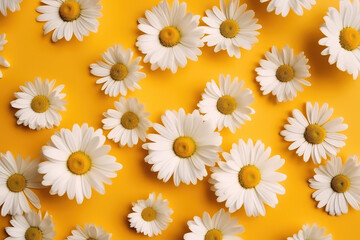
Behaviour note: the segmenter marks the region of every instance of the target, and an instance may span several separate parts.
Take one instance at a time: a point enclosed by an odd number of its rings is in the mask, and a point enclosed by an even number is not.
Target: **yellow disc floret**
[[[260,182],[261,178],[261,174],[258,168],[253,165],[248,165],[243,167],[242,167],[238,175],[238,179],[240,184],[242,187],[247,189],[256,187]]]
[[[238,34],[239,30],[239,26],[237,22],[231,19],[229,19],[224,21],[223,21],[220,26],[220,31],[221,35],[225,37],[226,38],[233,38]]]
[[[276,78],[281,82],[287,82],[291,81],[294,77],[294,69],[290,66],[285,64],[280,66],[279,66],[276,72]]]
[[[137,115],[134,113],[129,111],[129,112],[124,113],[122,117],[121,118],[121,124],[125,129],[129,129],[129,130],[133,129],[137,127],[139,123],[139,119]]]
[[[142,210],[141,215],[143,219],[144,220],[148,222],[155,220],[156,218],[157,213],[156,212],[153,207],[148,207]]]
[[[227,95],[223,95],[225,96],[220,97],[217,102],[217,108],[219,112],[226,115],[231,114],[234,112],[237,106],[236,101],[234,97]]]
[[[176,45],[180,42],[181,38],[181,36],[180,32],[177,28],[172,26],[169,26],[162,29],[159,34],[159,39],[161,44],[165,47],[172,47]]]
[[[306,127],[304,135],[306,141],[312,144],[319,144],[323,142],[325,140],[326,136],[326,132],[324,128],[319,125],[315,124],[311,124]]]
[[[74,173],[72,174],[81,175],[87,173],[90,169],[92,165],[92,163],[90,157],[83,152],[81,151],[77,151],[79,152],[75,152],[70,155],[67,161],[67,166],[70,172]]]
[[[63,2],[59,9],[59,14],[62,20],[68,22],[74,21],[74,20],[78,19],[81,13],[81,8],[78,2],[71,0],[67,0]]]
[[[37,113],[41,113],[46,112],[49,108],[50,103],[47,97],[43,95],[38,95],[34,97],[31,102],[31,107],[33,111]]]
[[[181,136],[183,137],[179,137],[174,141],[173,148],[173,149],[176,155],[181,158],[187,158],[191,156],[195,153],[196,148],[196,144],[193,138],[185,136]]]
[[[19,192],[23,191],[26,187],[26,180],[24,176],[20,174],[14,174],[10,176],[7,181],[7,186],[10,191],[15,192]]]
[[[346,27],[340,31],[340,35],[339,38],[340,44],[345,50],[352,51],[359,47],[360,41],[360,35],[359,31],[355,29],[350,27]]]
[[[340,174],[332,178],[331,183],[331,187],[335,192],[339,193],[343,193],[349,190],[350,186],[350,180],[347,176]]]
[[[27,229],[25,233],[25,239],[28,240],[41,240],[43,239],[42,232],[38,227],[31,227]]]
[[[110,75],[113,80],[117,81],[121,81],[125,79],[128,74],[128,70],[126,66],[123,64],[121,63],[117,63],[113,65],[110,70]]]
[[[223,235],[221,231],[217,229],[212,229],[210,230],[206,233],[205,238],[204,240],[221,240],[223,239]]]

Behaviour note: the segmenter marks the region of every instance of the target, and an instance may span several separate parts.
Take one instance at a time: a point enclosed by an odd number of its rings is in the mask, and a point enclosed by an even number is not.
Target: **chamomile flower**
[[[190,114],[186,115],[184,109],[181,108],[178,112],[167,110],[161,118],[163,125],[158,124],[154,124],[154,128],[159,134],[149,134],[147,137],[151,142],[143,144],[143,148],[148,150],[149,154],[145,158],[146,162],[153,165],[151,170],[158,173],[158,178],[166,182],[172,177],[176,187],[182,182],[186,184],[196,184],[198,179],[202,180],[207,174],[206,166],[214,166],[215,162],[219,161],[219,157],[218,153],[221,149],[222,138],[218,132],[215,132],[208,122],[204,122],[203,117],[197,110]]]
[[[315,200],[319,202],[317,206],[319,208],[325,207],[325,211],[332,215],[340,215],[348,213],[348,204],[356,210],[359,210],[360,198],[360,166],[358,162],[358,157],[355,155],[349,157],[343,165],[340,157],[334,157],[324,165],[320,166],[314,170],[316,174],[313,178],[309,180],[311,189],[312,188],[317,190],[311,195]]]
[[[0,12],[3,16],[7,16],[7,9],[12,12],[19,11],[20,9],[20,2],[21,4],[22,0],[2,0],[0,4]]]
[[[62,196],[66,193],[69,199],[74,199],[75,196],[78,204],[81,204],[85,198],[90,199],[92,192],[92,187],[101,194],[105,193],[103,182],[107,184],[112,184],[110,179],[117,176],[116,172],[122,168],[121,164],[116,162],[116,158],[107,154],[110,150],[110,145],[104,145],[105,139],[100,128],[94,132],[94,128],[90,127],[86,124],[80,126],[76,123],[71,130],[64,128],[57,132],[51,137],[51,141],[47,145],[42,147],[42,153],[46,160],[39,164],[39,173],[44,174],[44,179],[41,183],[45,186],[51,186],[50,194]]]
[[[6,227],[5,230],[9,236],[4,240],[17,240],[21,239],[32,240],[52,240],[56,234],[54,230],[54,224],[52,220],[52,216],[46,212],[43,219],[41,212],[36,213],[35,211],[31,211],[25,214],[25,216],[21,215],[13,215],[10,221],[11,227]]]
[[[324,17],[325,23],[320,28],[325,37],[319,40],[319,44],[326,47],[321,54],[324,55],[329,55],[329,63],[332,64],[336,63],[337,68],[350,74],[352,74],[354,79],[358,77],[360,70],[360,20],[359,13],[360,15],[359,0],[353,0],[353,2],[346,0],[342,0],[340,3],[340,11],[330,6],[327,16]]]
[[[274,208],[278,201],[277,194],[285,194],[285,189],[278,182],[286,180],[286,175],[275,171],[286,162],[277,155],[270,158],[271,150],[270,146],[267,149],[261,141],[256,141],[255,146],[250,138],[246,144],[241,138],[238,144],[233,144],[230,153],[223,153],[223,157],[227,161],[218,163],[219,167],[215,167],[211,169],[212,173],[209,182],[213,185],[211,189],[215,192],[218,202],[226,202],[225,205],[231,213],[236,211],[244,205],[247,216],[252,216],[265,215],[265,210],[264,203]]]
[[[153,7],[151,11],[147,10],[145,13],[145,18],[140,18],[138,27],[144,34],[138,37],[137,40],[136,45],[142,53],[146,55],[144,59],[145,63],[150,62],[152,71],[158,68],[162,70],[169,69],[174,73],[177,72],[178,66],[185,67],[187,63],[187,58],[193,61],[197,61],[199,55],[201,55],[201,50],[198,48],[204,46],[201,38],[203,35],[203,30],[198,26],[200,17],[199,15],[193,15],[190,13],[186,13],[186,2],[179,4],[178,0],[174,0],[171,10],[168,1],[161,1],[158,5]]]
[[[4,46],[7,42],[7,40],[5,40],[6,34],[4,33],[0,35],[0,51],[2,51]],[[10,67],[10,65],[8,61],[3,57],[0,54],[0,66],[6,67]],[[0,80],[3,76],[3,75],[0,69]]]
[[[94,223],[90,224],[85,223],[85,228],[80,227],[82,226],[77,225],[76,227],[77,229],[71,231],[72,235],[72,236],[67,237],[67,240],[90,240],[88,239],[95,240],[110,240],[111,238],[111,234],[110,234],[105,231],[104,231],[102,227],[98,227],[93,224]]]
[[[265,96],[270,93],[277,97],[277,101],[280,102],[291,100],[297,96],[297,91],[303,92],[302,85],[311,86],[310,82],[309,82],[304,79],[311,76],[309,72],[310,65],[307,65],[308,59],[305,57],[303,52],[294,56],[293,49],[292,50],[287,44],[280,52],[275,45],[272,47],[271,52],[266,52],[265,57],[267,58],[260,61],[260,67],[256,68],[257,75],[256,79],[261,86],[261,90]]]
[[[309,224],[303,225],[303,227],[298,233],[293,235],[293,237],[288,237],[287,240],[305,240],[309,239],[320,240],[332,240],[332,236],[331,234],[324,236],[325,230],[327,229],[323,228],[319,228],[316,223],[311,226],[307,225]]]
[[[138,85],[138,81],[146,76],[144,73],[138,71],[143,68],[139,64],[141,57],[137,57],[132,63],[133,53],[129,48],[125,51],[121,45],[115,45],[107,49],[107,52],[103,53],[102,56],[105,62],[99,61],[96,63],[90,65],[91,70],[91,74],[92,74],[101,78],[96,81],[97,84],[103,84],[102,89],[107,95],[116,97],[120,94],[124,96],[126,95],[128,90],[135,91],[133,90],[142,88]]]
[[[165,230],[172,221],[170,216],[174,211],[168,206],[169,204],[168,200],[162,199],[162,195],[161,193],[156,197],[155,193],[150,193],[148,199],[144,200],[138,200],[136,203],[132,203],[133,207],[132,208],[133,212],[128,215],[129,220],[131,228],[135,228],[138,233],[141,233],[150,237],[158,235],[164,230]]]
[[[188,225],[191,232],[184,235],[184,240],[198,240],[203,239],[208,240],[212,239],[217,240],[217,239],[222,240],[220,239],[229,240],[227,239],[236,240],[241,240],[241,238],[236,235],[243,233],[244,229],[242,225],[238,225],[238,220],[235,218],[231,219],[230,213],[227,213],[222,209],[216,213],[213,217],[210,217],[209,213],[205,212],[203,213],[203,217],[201,218],[197,216],[194,217],[194,220],[188,221]]]
[[[289,150],[297,149],[296,153],[299,156],[303,156],[304,161],[307,162],[311,158],[315,164],[320,164],[323,157],[325,159],[329,156],[335,156],[341,147],[345,146],[344,140],[346,140],[346,136],[337,132],[346,130],[349,125],[342,123],[344,118],[340,117],[329,121],[330,118],[333,112],[333,108],[328,109],[328,104],[325,102],[319,110],[319,105],[317,101],[313,107],[310,102],[306,102],[306,117],[297,109],[293,110],[293,117],[288,118],[289,123],[284,126],[285,130],[280,133],[286,141],[293,142],[289,147]]]
[[[198,104],[200,112],[204,114],[204,120],[210,122],[214,129],[218,128],[219,131],[226,127],[228,127],[233,134],[236,129],[240,127],[247,120],[251,120],[248,114],[253,114],[256,112],[248,105],[254,102],[254,95],[250,89],[242,89],[244,81],[238,82],[237,76],[232,82],[230,75],[225,76],[220,73],[219,82],[219,87],[214,80],[207,83],[205,91],[202,95],[202,99]]]
[[[276,16],[281,14],[284,17],[286,17],[291,9],[292,10],[298,15],[301,16],[303,15],[303,8],[309,10],[313,7],[311,6],[316,4],[316,0],[260,0],[261,4],[262,3],[271,1],[268,5],[267,10],[269,12],[275,11]]]
[[[104,115],[105,119],[102,120],[104,130],[105,129],[111,129],[107,137],[115,142],[119,142],[120,146],[128,145],[130,147],[137,144],[139,139],[142,141],[146,141],[146,130],[153,124],[146,118],[150,113],[144,112],[145,106],[144,104],[140,104],[136,98],[130,98],[127,100],[123,97],[121,97],[118,102],[114,103],[116,110],[110,108]]]
[[[38,209],[41,207],[39,198],[30,189],[34,188],[38,189],[42,188],[41,182],[42,178],[40,174],[37,171],[39,163],[39,159],[30,160],[30,158],[23,159],[21,155],[17,155],[16,160],[10,151],[9,151],[4,154],[1,153],[0,158],[0,207],[2,204],[1,215],[4,216],[8,214],[15,215],[20,215],[24,212],[30,212],[31,210],[28,201],[35,207]]]
[[[42,0],[43,5],[36,8],[37,12],[42,13],[35,19],[40,22],[46,22],[43,27],[44,35],[54,30],[52,37],[52,41],[55,42],[63,38],[68,42],[74,34],[79,41],[83,41],[83,36],[89,36],[89,31],[96,32],[99,25],[97,18],[103,16],[100,12],[102,6],[97,3],[101,0]]]
[[[61,92],[65,85],[60,85],[54,88],[55,80],[49,81],[47,78],[44,82],[39,78],[35,78],[34,83],[30,82],[25,82],[25,86],[20,86],[21,92],[16,92],[14,97],[18,98],[10,103],[13,108],[20,109],[14,114],[18,119],[17,124],[27,126],[31,129],[39,130],[45,128],[50,129],[55,126],[59,126],[61,119],[62,119],[59,111],[66,111],[65,107],[66,101],[61,100],[67,95]]]
[[[227,52],[230,57],[234,56],[239,59],[241,55],[240,48],[250,50],[254,44],[259,40],[255,37],[259,34],[258,30],[262,27],[257,23],[258,19],[254,18],[255,14],[251,9],[246,11],[247,5],[245,4],[239,5],[239,0],[230,0],[227,6],[224,0],[220,0],[220,10],[218,7],[214,6],[212,10],[206,10],[206,16],[201,19],[208,25],[203,28],[206,35],[203,40],[209,46],[215,46],[214,51],[218,52],[221,50],[227,50]]]

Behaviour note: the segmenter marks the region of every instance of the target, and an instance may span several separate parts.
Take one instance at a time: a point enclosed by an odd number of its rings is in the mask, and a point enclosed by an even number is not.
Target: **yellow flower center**
[[[87,173],[90,169],[92,165],[92,163],[90,157],[83,152],[81,151],[77,151],[79,152],[75,152],[70,155],[67,161],[67,166],[68,168],[73,174],[80,175]]]
[[[173,149],[176,155],[181,158],[187,158],[191,156],[195,153],[196,148],[196,144],[193,138],[185,136],[181,137],[178,137],[175,141],[173,145]]]
[[[340,31],[340,37],[339,35],[340,44],[345,50],[352,51],[359,47],[360,41],[360,33],[355,29],[350,27],[346,27]]]
[[[220,97],[217,102],[217,108],[219,112],[226,115],[231,114],[234,112],[237,106],[236,101],[234,97],[227,95],[223,95],[225,96]]]
[[[239,26],[237,22],[231,19],[229,19],[224,21],[223,21],[220,26],[220,31],[221,35],[225,37],[226,38],[233,38],[238,34],[239,30]]]
[[[59,14],[62,20],[68,22],[74,21],[75,20],[79,18],[81,12],[81,8],[78,2],[72,0],[68,0],[64,2],[63,2],[59,9]]]
[[[47,97],[43,95],[38,95],[33,98],[31,102],[31,107],[33,111],[37,113],[41,113],[46,112],[49,108],[50,103]]]
[[[325,140],[326,136],[326,132],[324,128],[319,125],[315,124],[309,124],[305,130],[304,136],[307,142],[311,143],[312,144],[319,144],[323,142]]]
[[[15,192],[19,192],[23,191],[26,187],[26,180],[24,176],[20,174],[14,174],[10,176],[7,181],[7,186],[10,191]]]
[[[290,66],[285,64],[280,66],[279,66],[276,72],[276,76],[279,81],[282,82],[287,82],[291,81],[294,77],[294,69]]]
[[[172,26],[169,26],[162,29],[159,34],[159,39],[161,44],[165,47],[172,47],[176,45],[180,42],[181,36],[180,32],[177,28]]]
[[[124,64],[120,63],[116,63],[111,67],[110,74],[111,78],[116,81],[120,81],[125,79],[128,74],[128,70],[126,66]]]
[[[28,240],[41,240],[43,239],[42,232],[38,227],[31,227],[27,229],[25,233],[25,239]]]
[[[223,239],[223,235],[221,231],[217,229],[212,229],[208,231],[205,236],[205,240],[221,240]]]
[[[121,123],[124,128],[129,130],[133,129],[137,127],[139,123],[139,119],[137,115],[135,113],[131,112],[125,112],[121,118]]]
[[[153,207],[148,207],[144,209],[143,210],[141,213],[142,218],[146,221],[149,222],[155,220],[157,214]]]
[[[89,237],[91,238],[86,239],[89,240],[98,240],[94,238]]]
[[[335,192],[339,193],[343,193],[347,191],[350,187],[350,181],[348,177],[344,175],[340,174],[332,178],[331,183],[331,187]]]
[[[253,165],[248,165],[243,167],[242,167],[238,175],[238,179],[240,184],[242,187],[247,189],[256,187],[259,183],[261,179],[261,174],[258,168]]]

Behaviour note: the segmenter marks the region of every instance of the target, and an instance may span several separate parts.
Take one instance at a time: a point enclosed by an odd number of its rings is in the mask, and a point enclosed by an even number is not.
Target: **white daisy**
[[[104,231],[102,227],[98,227],[93,224],[94,223],[90,224],[85,223],[85,228],[82,228],[82,227],[78,225],[76,226],[77,230],[71,230],[72,236],[67,237],[67,240],[110,240],[111,238],[111,234],[110,234],[105,231]]]
[[[191,232],[184,235],[184,240],[223,240],[221,239],[228,240],[240,240],[243,238],[237,237],[237,235],[243,233],[244,229],[242,225],[238,225],[238,220],[235,218],[231,219],[230,213],[226,213],[223,208],[211,218],[208,212],[203,212],[203,217],[201,218],[197,216],[194,217],[194,220],[188,221],[188,225]]]
[[[346,140],[346,136],[337,132],[346,130],[349,126],[343,123],[343,118],[341,117],[328,121],[333,113],[333,108],[328,109],[328,105],[326,102],[319,110],[319,105],[316,101],[314,108],[310,102],[306,102],[306,112],[307,118],[297,109],[293,110],[293,117],[288,118],[289,123],[284,126],[285,130],[280,133],[286,141],[293,142],[289,147],[289,150],[297,149],[296,153],[300,156],[302,156],[305,162],[309,161],[310,156],[315,164],[320,164],[322,158],[326,159],[329,156],[334,156],[339,152],[339,148],[345,146],[344,140]]]
[[[4,33],[0,35],[0,51],[2,51],[4,46],[4,45],[9,41],[5,40],[6,34]],[[8,61],[3,57],[0,54],[0,66],[6,67],[10,67],[10,65]],[[0,80],[3,76],[3,75],[0,69]],[[1,3],[0,6],[1,7]],[[1,11],[1,8],[0,9]]]
[[[274,208],[278,201],[276,194],[285,194],[285,189],[278,182],[286,180],[286,175],[276,172],[285,162],[279,155],[274,156],[270,158],[271,150],[269,146],[266,150],[264,144],[260,141],[256,141],[255,146],[250,138],[246,144],[241,138],[238,144],[233,144],[230,153],[222,153],[226,162],[219,162],[219,167],[212,168],[212,173],[209,182],[213,185],[211,189],[215,192],[218,202],[226,201],[225,205],[231,213],[236,211],[244,205],[247,216],[252,216],[265,215],[265,210],[264,203]]]
[[[22,0],[1,0],[0,5],[0,12],[3,16],[7,16],[7,9],[12,12],[19,11],[20,9],[20,2],[21,4]]]
[[[138,200],[137,203],[132,203],[133,207],[132,208],[133,212],[128,215],[130,227],[135,228],[138,233],[142,233],[150,237],[158,235],[164,230],[165,230],[172,221],[170,216],[174,211],[168,206],[169,204],[168,200],[162,198],[161,192],[156,199],[155,193],[150,193],[148,199],[144,200]]]
[[[271,1],[268,5],[267,10],[269,12],[271,12],[275,10],[275,14],[277,15],[281,14],[284,18],[285,17],[289,14],[290,9],[294,11],[297,15],[302,16],[303,14],[303,8],[309,10],[313,7],[311,6],[316,4],[316,0],[260,0],[261,3],[267,2]]]
[[[25,216],[21,215],[13,215],[10,221],[11,227],[5,227],[6,233],[10,236],[4,240],[20,240],[24,239],[29,240],[52,240],[56,234],[54,230],[54,224],[52,221],[52,216],[46,212],[43,219],[41,212],[36,213],[35,211],[31,211],[25,214]]]
[[[96,81],[97,84],[102,84],[102,90],[105,90],[105,94],[116,97],[120,94],[126,96],[128,89],[132,91],[142,88],[136,83],[141,79],[146,77],[146,73],[139,72],[143,67],[139,65],[141,57],[137,57],[133,62],[130,62],[133,57],[133,52],[128,48],[125,52],[121,45],[115,45],[107,49],[107,52],[103,53],[102,56],[105,62],[99,61],[95,64],[90,65],[91,70],[91,74],[92,74],[101,78]]]
[[[352,74],[354,79],[358,77],[360,69],[360,15],[359,0],[353,0],[353,2],[346,0],[342,0],[340,3],[340,11],[330,6],[327,16],[324,17],[325,23],[320,28],[325,37],[319,40],[319,44],[326,47],[321,54],[324,55],[329,55],[329,63],[332,64],[336,63],[337,68],[343,71],[347,71],[348,74]]]
[[[105,119],[102,120],[104,130],[105,129],[111,129],[107,137],[115,142],[119,142],[120,146],[128,145],[130,147],[137,144],[139,139],[142,141],[146,141],[146,130],[153,124],[146,118],[150,113],[144,112],[145,106],[144,104],[140,104],[136,98],[129,98],[127,101],[124,97],[120,97],[119,102],[114,103],[116,110],[110,108],[104,115]]]
[[[13,108],[20,109],[14,114],[18,119],[17,124],[27,126],[31,129],[39,130],[45,128],[51,129],[55,126],[59,126],[60,122],[62,118],[59,111],[66,111],[65,107],[66,101],[61,100],[67,95],[61,92],[65,85],[60,85],[53,89],[56,81],[52,79],[51,83],[47,78],[44,83],[39,77],[34,79],[34,83],[30,82],[25,82],[25,86],[20,86],[21,92],[16,92],[14,97],[18,98],[10,103]]]
[[[291,100],[297,96],[297,91],[303,92],[302,85],[311,86],[310,82],[304,80],[312,75],[309,72],[310,65],[307,65],[308,59],[304,55],[304,51],[294,57],[293,49],[286,45],[280,52],[275,45],[272,47],[271,52],[265,52],[266,61],[265,59],[260,60],[260,67],[256,68],[257,75],[256,79],[260,84],[264,95],[271,93],[277,97],[277,101],[280,102]]]
[[[204,46],[201,38],[203,35],[203,30],[198,26],[200,17],[199,15],[193,15],[190,13],[186,13],[186,2],[179,4],[178,0],[174,0],[171,10],[167,1],[161,1],[158,5],[153,7],[152,11],[148,10],[144,13],[146,18],[140,18],[138,27],[144,34],[138,37],[137,40],[136,45],[142,53],[146,55],[144,59],[144,63],[151,62],[151,69],[154,70],[160,67],[161,70],[170,69],[173,73],[177,72],[178,66],[183,67],[187,64],[187,58],[196,62],[198,58],[197,55],[201,55],[201,50],[198,48]]]
[[[332,240],[332,236],[331,234],[324,236],[325,230],[327,229],[323,228],[319,228],[316,223],[310,227],[308,224],[304,225],[303,226],[302,230],[301,230],[296,234],[293,235],[293,237],[288,237],[287,240],[312,240],[310,239],[317,240]]]
[[[359,211],[360,197],[360,166],[358,162],[358,157],[355,155],[349,157],[343,166],[342,161],[340,157],[332,157],[332,159],[328,161],[326,165],[320,166],[314,170],[316,174],[313,178],[309,180],[311,189],[318,189],[311,195],[315,200],[319,202],[317,206],[319,208],[325,207],[325,211],[332,215],[340,215],[348,212],[348,204],[355,209]]]
[[[66,192],[69,199],[76,197],[77,204],[81,204],[85,198],[89,199],[91,197],[92,187],[101,194],[105,193],[103,182],[107,184],[112,184],[110,179],[117,176],[116,172],[122,168],[121,164],[116,162],[116,158],[107,154],[111,148],[109,145],[104,145],[105,139],[100,128],[94,132],[94,128],[90,127],[86,124],[80,126],[76,123],[71,130],[64,128],[57,132],[51,137],[51,141],[41,149],[46,161],[39,164],[39,173],[44,174],[43,186],[51,186],[50,194],[57,194],[61,197]]]
[[[2,204],[1,215],[4,216],[8,214],[15,215],[20,215],[24,212],[30,212],[31,210],[28,201],[35,207],[38,209],[41,207],[39,198],[29,189],[38,189],[42,188],[41,182],[42,178],[40,174],[37,171],[39,163],[39,159],[30,160],[30,158],[23,159],[21,155],[17,155],[16,160],[9,151],[4,154],[1,153],[0,160],[0,207]]]
[[[36,8],[37,12],[42,13],[35,19],[40,22],[46,22],[43,27],[44,35],[54,30],[52,37],[52,41],[55,42],[63,38],[68,42],[74,34],[78,40],[82,41],[84,36],[89,36],[89,31],[96,32],[99,25],[97,18],[103,15],[99,12],[103,7],[97,3],[101,0],[42,0],[43,5]]]
[[[241,55],[240,47],[250,51],[254,43],[258,42],[256,36],[260,34],[257,30],[261,29],[262,25],[256,24],[258,19],[254,18],[255,14],[253,10],[246,10],[248,4],[243,4],[239,7],[239,0],[230,0],[227,6],[224,0],[220,0],[220,10],[218,7],[214,6],[212,10],[206,10],[206,16],[201,19],[208,25],[203,27],[205,34],[207,34],[202,40],[207,43],[208,46],[215,46],[214,51],[218,52],[221,50],[227,50],[227,52],[230,57],[234,56],[239,59]]]
[[[144,149],[147,149],[149,153],[145,158],[146,163],[153,164],[151,170],[158,173],[158,178],[166,182],[173,176],[174,185],[178,186],[182,182],[186,184],[196,184],[198,179],[202,180],[207,174],[206,166],[214,166],[215,162],[219,161],[219,157],[218,153],[221,149],[222,138],[218,132],[214,132],[209,123],[203,121],[203,116],[196,110],[192,113],[186,115],[184,109],[181,108],[178,112],[167,110],[161,118],[163,125],[158,124],[154,124],[154,128],[159,134],[150,134],[146,137],[153,142],[143,144]]]

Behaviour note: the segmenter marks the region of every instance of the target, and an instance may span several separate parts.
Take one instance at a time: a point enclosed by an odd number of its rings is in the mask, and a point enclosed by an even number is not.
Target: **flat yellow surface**
[[[251,105],[257,113],[233,135],[228,129],[222,131],[224,151],[229,151],[232,143],[237,142],[239,138],[261,140],[272,149],[272,155],[280,155],[287,161],[279,171],[287,175],[287,180],[283,182],[287,194],[279,196],[279,203],[274,209],[266,206],[266,217],[247,217],[243,209],[233,214],[246,229],[241,238],[251,240],[280,240],[293,235],[306,223],[316,223],[326,227],[336,240],[357,240],[360,235],[360,212],[350,209],[348,214],[338,217],[331,217],[322,209],[315,208],[317,203],[310,197],[313,190],[308,187],[307,180],[312,177],[315,165],[305,162],[293,152],[286,149],[289,145],[279,134],[294,107],[304,110],[306,101],[327,103],[335,109],[333,117],[343,116],[349,127],[344,133],[348,136],[345,146],[339,154],[344,158],[360,152],[359,146],[360,124],[359,101],[360,79],[353,82],[352,77],[328,64],[328,57],[320,55],[322,48],[317,42],[323,36],[319,29],[329,6],[338,7],[338,1],[319,0],[317,5],[300,17],[292,13],[286,18],[265,11],[267,4],[262,4],[257,0],[247,0],[249,7],[255,11],[261,25],[259,41],[250,51],[242,51],[241,59],[231,58],[224,52],[214,53],[213,48],[202,47],[203,53],[198,62],[189,62],[186,67],[173,74],[169,71],[150,71],[150,64],[143,64],[147,77],[139,82],[142,89],[130,93],[127,97],[135,97],[146,104],[146,110],[151,112],[150,121],[159,122],[161,114],[168,109],[177,110],[182,106],[188,113],[195,109],[207,81],[218,80],[219,73],[230,74],[245,80],[245,87],[252,89],[255,95],[255,102]],[[9,42],[1,53],[12,65],[9,69],[1,68],[5,76],[0,81],[0,152],[9,150],[15,154],[20,153],[24,156],[38,157],[43,146],[54,132],[62,128],[71,128],[74,123],[86,123],[96,128],[101,128],[102,113],[109,109],[118,98],[107,97],[94,82],[98,79],[89,73],[89,64],[101,59],[100,54],[117,42],[135,51],[135,56],[144,56],[135,48],[135,42],[140,33],[137,29],[137,19],[159,1],[155,0],[126,1],[122,0],[102,0],[102,16],[97,34],[92,33],[81,42],[73,38],[69,43],[63,40],[56,43],[50,42],[51,34],[43,36],[42,24],[34,20],[39,14],[34,10],[40,4],[38,0],[23,0],[20,12],[11,13],[6,17],[0,16],[0,34],[5,32]],[[156,178],[157,174],[150,171],[150,166],[143,160],[147,153],[139,144],[132,148],[122,148],[107,139],[112,148],[111,152],[124,166],[111,186],[106,186],[106,195],[93,192],[92,198],[79,205],[65,197],[51,196],[46,189],[35,192],[40,198],[43,212],[48,211],[53,217],[57,234],[55,239],[65,239],[76,224],[93,223],[101,225],[113,235],[113,240],[128,239],[148,239],[129,227],[127,216],[131,209],[131,202],[146,198],[150,192],[162,193],[169,201],[174,211],[173,222],[163,234],[152,239],[180,240],[188,230],[186,222],[205,211],[213,214],[225,205],[218,203],[206,179],[194,185],[175,187],[172,182],[164,183]],[[281,48],[287,43],[297,53],[304,51],[309,60],[312,86],[306,88],[294,101],[277,104],[274,97],[261,95],[254,70],[273,44]],[[33,131],[16,124],[15,112],[10,106],[10,101],[14,99],[14,94],[25,81],[31,81],[38,76],[57,80],[57,84],[65,84],[67,111],[62,113],[63,120],[60,127],[49,130]],[[188,11],[203,16],[206,9],[219,4],[218,0],[188,0]],[[9,217],[0,217],[0,240],[6,237],[4,228],[9,225]]]

